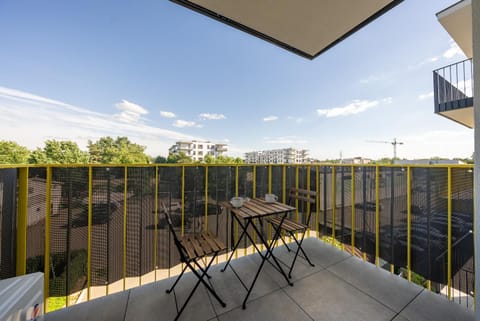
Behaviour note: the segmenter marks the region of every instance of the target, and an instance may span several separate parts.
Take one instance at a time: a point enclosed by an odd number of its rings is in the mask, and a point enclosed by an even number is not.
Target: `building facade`
[[[177,154],[181,152],[184,153],[195,161],[202,161],[206,155],[210,155],[216,158],[217,157],[223,155],[223,153],[227,151],[227,144],[216,144],[209,141],[197,141],[193,140],[191,141],[183,141],[175,142],[177,143],[169,148],[169,154]]]
[[[289,164],[306,163],[308,158],[307,157],[307,150],[302,149],[288,148],[283,148],[285,149],[280,149],[249,152],[245,153],[245,162],[251,164]]]
[[[360,164],[368,164],[372,163],[372,159],[365,158],[361,157],[355,157],[353,158],[346,158],[342,159],[340,163],[343,164],[351,164],[355,165]]]
[[[418,159],[408,160],[405,159],[401,160],[395,160],[395,164],[398,165],[462,165],[466,163],[462,161],[454,159]]]

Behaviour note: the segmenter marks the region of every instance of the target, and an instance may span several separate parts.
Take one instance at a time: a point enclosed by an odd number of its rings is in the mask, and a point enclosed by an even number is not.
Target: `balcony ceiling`
[[[312,59],[341,41],[350,35],[397,5],[404,0],[364,0],[360,1],[342,0],[331,1],[323,0],[302,0],[296,1],[284,0],[170,0],[177,3],[275,44],[306,58]]]
[[[469,128],[474,128],[474,113],[473,106],[470,107],[460,108],[447,111],[441,112],[439,114],[459,123]]]
[[[462,0],[436,14],[440,23],[446,30],[462,50],[468,58],[472,58],[473,54],[472,33],[472,9],[471,0]]]

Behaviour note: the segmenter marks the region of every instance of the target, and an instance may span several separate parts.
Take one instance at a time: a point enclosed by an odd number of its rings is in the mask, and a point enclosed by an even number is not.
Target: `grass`
[[[321,239],[323,241],[334,246],[335,247],[341,250],[342,250],[342,243],[335,239],[329,236],[322,236]]]
[[[48,312],[52,312],[63,308],[66,306],[66,297],[64,296],[60,296],[62,297],[49,297],[47,301],[47,307],[46,311]]]

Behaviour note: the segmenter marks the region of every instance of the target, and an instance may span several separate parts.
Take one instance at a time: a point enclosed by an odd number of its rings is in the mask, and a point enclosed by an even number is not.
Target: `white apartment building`
[[[245,162],[252,164],[286,164],[307,163],[307,150],[303,149],[287,148],[283,148],[285,149],[280,149],[249,152],[245,153]]]
[[[177,154],[183,152],[190,157],[195,161],[202,161],[206,155],[211,155],[215,157],[222,155],[227,151],[227,144],[216,144],[209,141],[197,141],[193,140],[191,141],[179,141],[174,145],[169,148],[169,154]]]
[[[343,164],[355,164],[353,165],[362,164],[369,164],[373,162],[372,159],[365,158],[361,157],[355,157],[353,158],[346,158],[342,159],[340,163]]]

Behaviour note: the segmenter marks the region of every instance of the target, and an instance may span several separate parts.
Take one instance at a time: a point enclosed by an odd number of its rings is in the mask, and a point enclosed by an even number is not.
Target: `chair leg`
[[[291,274],[293,270],[295,264],[300,250],[302,248],[299,246],[297,246],[297,251],[296,249],[295,255],[290,268],[288,273],[288,277],[291,278]],[[296,239],[292,232],[291,234],[294,239],[296,242]],[[298,245],[298,242],[297,243]]]
[[[183,275],[187,267],[187,266],[186,264],[183,268],[181,273],[177,278],[171,288],[166,290],[166,293],[171,293],[179,281],[180,279]]]
[[[295,264],[300,251],[302,252],[305,257],[305,258],[310,265],[310,266],[314,267],[314,265],[310,260],[306,254],[302,247],[303,240],[304,240],[306,230],[302,233],[302,237],[300,241],[298,241],[294,234],[295,233],[290,233],[297,245],[297,249],[292,263],[288,274],[289,278],[291,278],[291,274],[293,270]]]
[[[192,266],[190,262],[186,262],[186,266],[188,266],[193,273],[198,277],[198,281],[197,282],[184,303],[178,312],[177,315],[174,320],[177,321],[180,316],[186,307],[188,303],[193,296],[193,295],[200,284],[200,283],[204,284],[204,285],[209,291],[218,301],[222,306],[222,307],[226,307],[226,305],[220,298],[217,294],[204,279],[204,278],[207,274],[207,272],[217,255],[217,252],[212,258],[207,266],[204,270],[202,268],[202,274],[199,274],[197,270]],[[195,264],[198,264],[195,262],[194,260]]]
[[[289,253],[290,251],[291,253],[291,249],[290,248],[282,236],[281,234],[280,237],[280,238],[287,249]]]
[[[198,268],[203,272],[204,272],[204,268],[196,261],[194,261],[195,265],[197,265]],[[206,274],[207,278],[210,279],[211,279],[211,277],[207,272]]]
[[[213,255],[210,261],[205,269],[202,274],[203,275],[199,275],[199,274],[191,265],[189,266],[192,271],[200,280],[200,281],[207,289],[217,300],[224,308],[226,305],[221,299],[211,286],[204,280],[204,276],[206,275],[208,270],[215,259],[217,255],[216,253],[215,255]]]
[[[177,313],[177,315],[174,320],[175,321],[177,321],[180,316],[184,310],[188,303],[192,297],[194,293],[200,284],[201,283],[201,279],[199,279],[190,293],[183,305]]]
[[[304,256],[304,259],[308,262],[310,266],[314,267],[315,266],[310,260],[308,256],[305,251],[304,251],[302,247],[300,247],[300,249]]]

